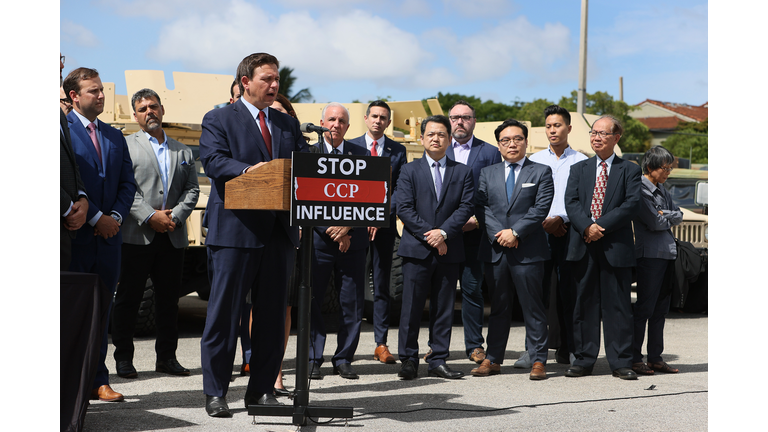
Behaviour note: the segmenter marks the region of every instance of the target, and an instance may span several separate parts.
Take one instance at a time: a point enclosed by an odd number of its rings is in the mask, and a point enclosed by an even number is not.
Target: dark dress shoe
[[[592,374],[592,368],[586,368],[581,366],[573,365],[566,371],[565,376],[568,377],[580,377],[587,376]]]
[[[156,363],[156,372],[166,373],[168,374],[180,376],[186,376],[190,375],[190,371],[179,364],[179,362],[175,359],[159,360]]]
[[[119,377],[126,378],[137,378],[138,374],[131,361],[116,361],[116,372]]]
[[[407,360],[403,362],[400,370],[398,373],[398,377],[402,378],[406,380],[411,380],[417,378],[417,365],[411,360]]]
[[[310,362],[309,367],[309,378],[312,379],[319,380],[323,379],[323,377],[320,370],[320,365],[316,363],[312,362]]]
[[[286,389],[276,388],[273,389],[273,394],[276,396],[281,397],[290,396],[291,394],[291,392]]]
[[[428,371],[428,376],[433,377],[433,376],[440,377],[448,379],[459,379],[463,377],[465,373],[458,371],[454,371],[450,369],[447,365],[443,364],[433,369]]]
[[[231,413],[224,397],[218,397],[206,395],[206,404],[205,408],[208,415],[212,417],[231,417]]]
[[[359,377],[354,371],[350,363],[343,363],[333,367],[333,372],[335,375],[339,375],[343,378],[348,379],[358,379]]]
[[[637,378],[637,374],[630,368],[619,368],[613,371],[613,376],[615,377],[619,377],[620,379],[629,380],[636,380]]]
[[[259,395],[246,393],[244,400],[244,404],[246,409],[250,406],[257,405],[284,405],[277,400],[273,394],[269,393],[261,394]]]

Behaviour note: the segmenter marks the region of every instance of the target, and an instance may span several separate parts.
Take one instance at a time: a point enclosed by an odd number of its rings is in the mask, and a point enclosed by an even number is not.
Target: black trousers
[[[167,233],[156,233],[152,242],[148,245],[122,244],[122,250],[120,283],[117,288],[113,314],[112,340],[115,347],[114,357],[116,361],[133,361],[134,349],[133,339],[139,307],[142,300],[147,278],[151,278],[154,285],[155,307],[155,318],[157,333],[155,348],[157,360],[175,359],[178,340],[178,329],[177,322],[179,293],[181,288],[184,259],[184,248],[174,248]]]
[[[633,306],[634,324],[633,363],[642,362],[643,357],[641,351],[644,340],[646,325],[648,326],[647,361],[653,363],[662,362],[661,354],[664,348],[663,335],[665,319],[670,307],[672,279],[674,275],[674,260],[647,258],[637,258],[637,301]]]

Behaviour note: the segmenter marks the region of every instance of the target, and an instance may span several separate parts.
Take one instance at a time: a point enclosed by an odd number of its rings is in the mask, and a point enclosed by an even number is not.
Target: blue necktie
[[[514,189],[515,183],[515,168],[518,164],[510,164],[510,171],[507,178],[506,183],[506,188],[508,203],[510,203]]]
[[[435,170],[435,186],[437,197],[438,201],[439,200],[442,187],[442,180],[439,169],[440,165],[438,162],[433,162],[433,166]]]

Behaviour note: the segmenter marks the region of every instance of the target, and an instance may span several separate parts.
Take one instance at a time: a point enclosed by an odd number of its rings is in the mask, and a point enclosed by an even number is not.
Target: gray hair
[[[593,126],[599,121],[603,119],[610,119],[613,124],[611,129],[611,133],[622,135],[624,130],[623,126],[620,120],[615,117],[611,115],[603,115],[594,122]]]
[[[159,95],[155,91],[148,88],[144,88],[136,92],[132,97],[131,101],[131,105],[135,113],[135,104],[143,99],[148,99],[153,97],[157,99],[158,104],[162,105]]]
[[[346,114],[348,122],[350,118],[350,114],[348,110],[345,106],[340,103],[336,102],[331,102],[324,107],[321,114],[321,118],[324,122],[325,121],[325,117],[326,111],[329,107],[339,107],[343,109]]]
[[[643,174],[647,174],[666,165],[674,163],[674,157],[669,150],[661,146],[656,146],[649,149],[644,155],[641,164]]]

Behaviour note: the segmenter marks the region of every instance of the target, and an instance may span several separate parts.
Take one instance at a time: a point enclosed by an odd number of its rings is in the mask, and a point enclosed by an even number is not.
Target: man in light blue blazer
[[[138,311],[144,292],[147,278],[151,277],[154,288],[157,336],[155,347],[157,358],[155,371],[176,375],[189,375],[190,371],[180,365],[176,359],[178,336],[177,320],[179,295],[181,288],[185,249],[189,243],[184,223],[194,209],[199,197],[199,188],[192,150],[166,135],[162,127],[164,111],[159,95],[151,89],[142,89],[134,94],[131,101],[135,118],[142,130],[127,137],[127,144],[131,156],[137,188],[130,214],[123,226],[122,273],[115,299],[112,339],[115,349],[114,355],[118,377],[136,378],[138,374],[133,365],[134,350],[133,337]]]
[[[72,71],[63,82],[64,92],[72,99],[73,109],[67,117],[74,151],[82,180],[88,193],[88,209],[85,223],[77,232],[76,238],[72,242],[72,259],[69,271],[98,274],[109,291],[110,299],[114,293],[120,272],[120,262],[122,238],[121,225],[127,219],[136,190],[131,159],[125,140],[121,132],[97,119],[104,109],[103,86],[96,69],[79,68]],[[105,327],[100,354],[100,360],[93,386],[91,398],[106,401],[121,401],[124,397],[111,389],[105,362],[107,350],[107,329]]]
[[[507,119],[495,131],[504,162],[487,167],[482,170],[476,197],[477,211],[484,234],[480,244],[479,257],[487,266],[487,276],[491,305],[487,341],[488,345],[487,356],[480,366],[470,372],[475,376],[485,376],[498,374],[503,361],[509,334],[512,304],[516,294],[519,299],[525,322],[527,347],[533,363],[529,379],[538,380],[546,378],[547,343],[548,337],[547,318],[542,296],[542,281],[544,274],[544,262],[551,257],[542,223],[549,211],[554,194],[554,185],[550,167],[533,162],[525,157],[528,131],[525,125],[514,119]]]

